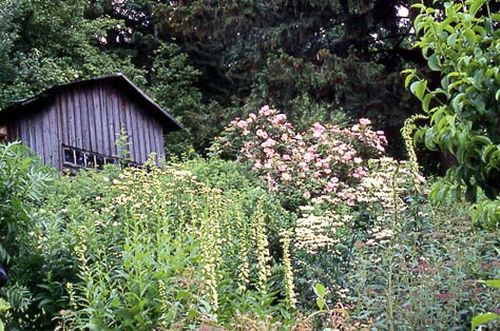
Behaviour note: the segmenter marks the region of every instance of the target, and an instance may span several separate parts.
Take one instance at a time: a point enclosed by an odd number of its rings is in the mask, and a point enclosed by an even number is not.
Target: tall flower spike
[[[295,308],[297,303],[294,288],[294,279],[292,263],[291,254],[290,250],[291,244],[290,231],[286,230],[282,234],[281,242],[283,250],[283,258],[284,278],[285,282],[286,298],[290,308]]]
[[[410,117],[406,119],[403,128],[401,129],[403,138],[405,142],[405,146],[408,154],[409,160],[409,164],[412,175],[413,175],[416,189],[418,190],[419,179],[420,177],[418,160],[413,143],[413,139],[412,135],[414,131],[417,127],[415,123],[418,120],[425,119],[429,118],[427,116],[419,114]]]

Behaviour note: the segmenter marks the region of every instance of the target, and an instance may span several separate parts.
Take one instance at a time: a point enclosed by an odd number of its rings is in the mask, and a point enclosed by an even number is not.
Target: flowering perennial
[[[257,114],[251,112],[246,119],[234,119],[211,148],[215,153],[237,155],[241,160],[250,162],[253,169],[267,182],[269,190],[290,195],[299,194],[306,200],[326,194],[336,194],[347,189],[356,187],[368,173],[368,159],[383,155],[387,141],[382,131],[373,131],[370,127],[371,121],[363,118],[356,124],[349,128],[343,128],[333,125],[323,125],[316,122],[307,132],[297,133],[285,114],[279,113],[268,106],[263,106]],[[356,196],[347,194],[344,200],[351,205],[355,204]]]

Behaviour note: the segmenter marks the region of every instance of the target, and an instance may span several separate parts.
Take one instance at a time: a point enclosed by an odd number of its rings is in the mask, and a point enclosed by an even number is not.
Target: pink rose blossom
[[[275,145],[276,143],[276,141],[271,138],[268,138],[265,142],[260,145],[263,147],[271,147]]]
[[[286,121],[286,119],[287,119],[285,114],[277,114],[271,119],[271,123],[274,125],[278,125]]]
[[[245,120],[241,120],[237,122],[236,125],[237,127],[241,129],[245,129],[248,125],[248,124]]]
[[[290,155],[286,154],[283,154],[282,158],[284,159],[282,160],[288,160],[286,161],[290,160],[291,160],[291,159]]]
[[[264,152],[268,158],[272,158],[274,156],[275,152],[275,150],[271,148],[266,148],[268,147],[264,148]]]
[[[256,134],[257,136],[263,138],[261,139],[266,139],[268,138],[268,134],[264,131],[262,129],[258,129],[256,132]]]
[[[271,114],[272,112],[268,105],[266,105],[262,107],[259,111],[259,115],[266,116],[272,115]]]
[[[317,122],[313,125],[313,137],[318,138],[322,136],[325,130],[326,130],[324,126]]]
[[[288,170],[288,167],[284,164],[279,164],[277,167],[278,171],[280,172],[284,172]]]
[[[359,118],[359,122],[362,126],[366,126],[371,124],[371,121],[370,120],[365,118],[361,118],[360,120]]]
[[[314,154],[310,152],[306,152],[304,155],[304,160],[307,162],[309,162],[313,160],[314,158]]]

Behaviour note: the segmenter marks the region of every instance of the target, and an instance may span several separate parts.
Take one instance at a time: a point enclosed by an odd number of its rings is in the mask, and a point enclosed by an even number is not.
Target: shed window
[[[124,160],[119,158],[115,156],[109,156],[85,150],[70,146],[63,145],[64,166],[70,168],[96,168],[101,169],[106,164],[118,164],[122,163],[128,166],[139,166],[139,164],[129,160]]]

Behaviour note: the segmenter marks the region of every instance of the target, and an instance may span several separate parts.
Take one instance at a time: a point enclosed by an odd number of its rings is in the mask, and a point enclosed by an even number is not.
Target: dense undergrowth
[[[7,268],[11,280],[0,291],[2,306],[1,319],[9,330],[317,330],[327,329],[362,330],[468,329],[473,315],[494,309],[500,298],[498,292],[483,286],[478,280],[499,278],[498,237],[496,231],[471,225],[465,203],[434,208],[415,187],[414,178],[405,165],[388,158],[372,159],[366,163],[367,174],[356,179],[359,194],[354,200],[332,200],[333,192],[298,198],[287,190],[269,190],[269,181],[264,181],[243,162],[195,159],[172,162],[160,169],[152,165],[143,169],[107,167],[104,171],[81,171],[76,177],[62,176],[44,167],[20,144],[0,145],[1,225],[0,231],[2,262]]]

